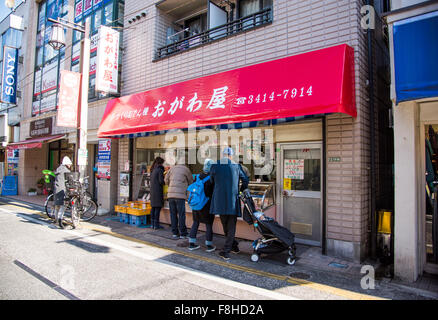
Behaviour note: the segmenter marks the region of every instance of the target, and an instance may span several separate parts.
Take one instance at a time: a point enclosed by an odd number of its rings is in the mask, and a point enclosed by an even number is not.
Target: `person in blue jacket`
[[[237,217],[241,216],[241,207],[239,197],[239,182],[241,179],[242,183],[240,190],[244,190],[248,187],[249,179],[243,170],[240,164],[234,162],[232,159],[234,152],[232,148],[227,147],[222,151],[223,158],[219,160],[216,164],[213,164],[210,170],[210,178],[214,186],[210,209],[210,214],[219,215],[221,220],[225,236],[225,242],[223,250],[219,254],[224,260],[230,260],[229,252],[239,253],[238,243],[235,239]]]

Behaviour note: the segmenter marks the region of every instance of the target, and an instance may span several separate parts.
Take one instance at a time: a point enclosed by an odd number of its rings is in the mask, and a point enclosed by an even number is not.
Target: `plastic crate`
[[[146,225],[146,220],[147,222],[146,216],[138,216],[132,215],[130,218],[130,225],[134,225],[138,227],[139,226]]]
[[[123,213],[127,213],[127,206],[125,205],[115,205],[114,207],[114,211],[116,212]]]
[[[126,224],[130,224],[131,220],[131,216],[130,215],[125,213],[120,213],[119,211],[118,215],[119,213],[119,221]]]
[[[150,202],[142,201],[134,201],[134,207],[144,209],[150,209],[151,207]]]
[[[134,216],[142,216],[149,215],[151,210],[149,207],[149,209],[133,208],[129,207],[128,206],[126,214],[127,213]]]

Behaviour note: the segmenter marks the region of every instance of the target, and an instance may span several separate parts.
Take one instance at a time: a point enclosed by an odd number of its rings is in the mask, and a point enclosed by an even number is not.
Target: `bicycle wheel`
[[[71,207],[71,218],[72,226],[73,228],[77,228],[79,226],[80,216],[80,209],[81,205],[79,197],[75,196],[71,199],[72,206]]]
[[[50,219],[54,219],[55,218],[54,214],[55,206],[54,198],[54,194],[52,193],[47,197],[44,205],[46,214]]]
[[[80,211],[80,215],[81,221],[89,221],[95,217],[97,213],[98,207],[96,202],[92,199],[91,195],[87,191],[83,197],[82,210]]]

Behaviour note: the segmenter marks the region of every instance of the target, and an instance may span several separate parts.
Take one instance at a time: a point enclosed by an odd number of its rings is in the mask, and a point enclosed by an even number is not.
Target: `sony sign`
[[[16,95],[18,64],[18,49],[6,46],[4,46],[3,67],[2,74],[1,97],[1,102],[6,103],[12,104],[16,104]]]

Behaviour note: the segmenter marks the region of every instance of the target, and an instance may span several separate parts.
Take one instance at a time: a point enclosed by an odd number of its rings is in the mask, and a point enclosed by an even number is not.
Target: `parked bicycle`
[[[67,191],[64,198],[64,202],[65,210],[64,217],[68,217],[74,227],[78,226],[80,221],[89,221],[96,216],[98,208],[97,204],[93,199],[91,194],[87,190],[89,185],[88,178],[79,179],[79,172],[71,172],[69,173],[65,173],[66,183],[65,181]],[[54,212],[55,209],[53,187],[48,188],[51,192],[46,199],[44,207],[47,215],[50,219],[55,219]],[[49,175],[45,181],[53,184],[54,180],[48,169],[43,171],[44,175]]]

